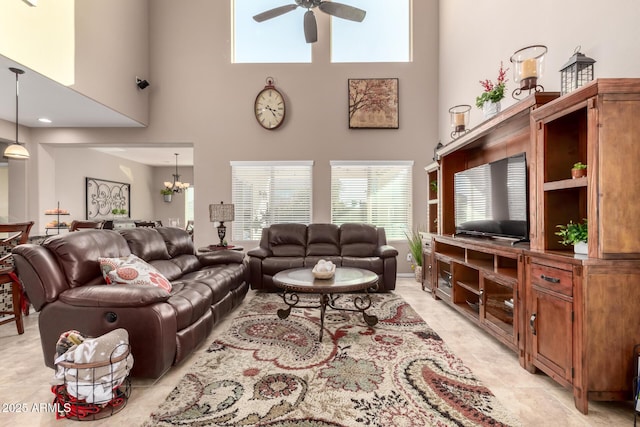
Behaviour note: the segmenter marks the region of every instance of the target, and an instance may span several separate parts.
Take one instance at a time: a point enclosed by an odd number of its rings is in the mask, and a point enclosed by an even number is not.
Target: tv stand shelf
[[[518,304],[513,304],[520,299],[521,292],[518,278],[523,270],[523,249],[511,247],[510,242],[496,241],[488,241],[484,239],[435,236],[432,244],[436,262],[434,274],[439,280],[431,280],[435,285],[432,291],[434,298],[441,299],[482,328],[492,334],[506,345],[521,355],[521,363],[524,367],[524,343],[519,332],[522,326],[522,321],[518,321]]]

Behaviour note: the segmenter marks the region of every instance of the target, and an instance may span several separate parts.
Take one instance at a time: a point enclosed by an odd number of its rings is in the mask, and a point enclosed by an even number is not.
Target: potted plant
[[[506,88],[506,83],[509,79],[506,79],[506,73],[510,68],[503,68],[503,64],[501,61],[498,76],[498,77],[495,83],[488,79],[479,82],[485,90],[480,96],[476,97],[476,106],[482,109],[485,118],[489,118],[501,111],[500,102],[505,96],[504,92]]]
[[[409,252],[411,255],[413,261],[411,267],[414,271],[416,281],[421,282],[422,280],[422,267],[423,263],[422,252],[422,240],[420,235],[417,230],[410,233],[412,234],[408,234],[405,232],[409,246]]]
[[[575,254],[587,254],[588,229],[587,220],[583,219],[582,223],[574,223],[571,221],[565,225],[559,225],[555,226],[559,229],[555,234],[560,237],[559,243],[566,245],[573,245]]]
[[[587,176],[587,165],[584,164],[580,162],[576,162],[571,169],[572,179],[574,179]]]
[[[173,190],[169,188],[165,187],[166,188],[161,189],[160,193],[163,195],[164,201],[169,203],[173,200],[172,199]]]

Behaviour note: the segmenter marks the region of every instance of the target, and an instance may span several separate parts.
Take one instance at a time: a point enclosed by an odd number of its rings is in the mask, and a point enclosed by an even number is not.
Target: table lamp
[[[226,227],[224,224],[225,221],[233,221],[235,218],[235,209],[233,204],[225,204],[221,200],[220,204],[209,204],[210,220],[212,222],[220,222],[219,226],[217,227],[218,235],[220,242],[217,246],[228,246],[224,243],[224,239],[226,234]]]

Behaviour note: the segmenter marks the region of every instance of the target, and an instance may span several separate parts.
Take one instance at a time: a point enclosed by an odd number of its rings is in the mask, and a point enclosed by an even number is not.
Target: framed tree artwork
[[[387,78],[383,79],[348,79],[349,115],[349,128],[371,129],[376,128],[398,129],[399,125],[398,102],[398,78]]]

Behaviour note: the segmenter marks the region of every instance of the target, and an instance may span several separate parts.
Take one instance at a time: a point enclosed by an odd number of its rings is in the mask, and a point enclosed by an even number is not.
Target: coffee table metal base
[[[322,341],[324,328],[324,320],[327,307],[335,310],[357,312],[361,313],[366,324],[370,326],[375,326],[378,322],[377,316],[368,314],[365,311],[370,308],[372,304],[371,298],[365,290],[365,294],[356,296],[353,302],[354,308],[336,305],[336,303],[342,295],[328,294],[319,294],[319,301],[317,305],[299,305],[301,299],[296,292],[284,290],[281,295],[285,304],[289,307],[285,309],[278,309],[277,314],[280,319],[286,319],[290,314],[292,308],[320,308],[321,319],[319,337],[319,341]]]

